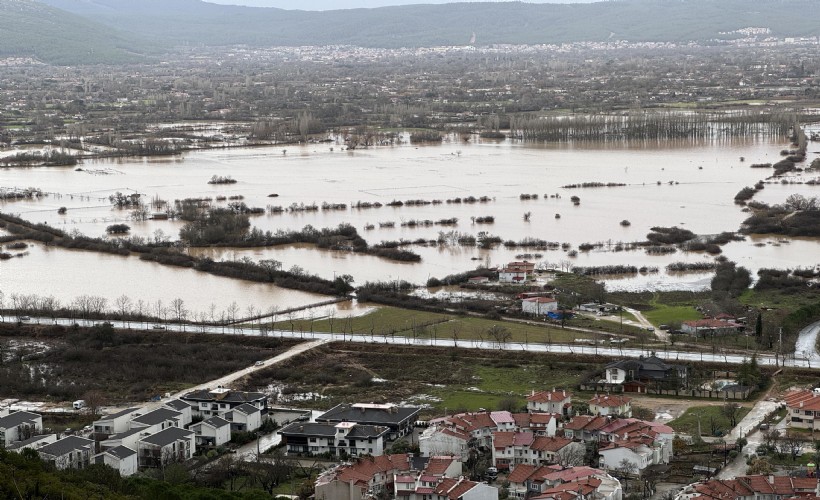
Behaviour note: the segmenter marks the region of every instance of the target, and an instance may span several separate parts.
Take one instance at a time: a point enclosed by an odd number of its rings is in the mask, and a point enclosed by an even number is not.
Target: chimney
[[[551,400],[552,393],[548,393],[548,401],[552,401]]]

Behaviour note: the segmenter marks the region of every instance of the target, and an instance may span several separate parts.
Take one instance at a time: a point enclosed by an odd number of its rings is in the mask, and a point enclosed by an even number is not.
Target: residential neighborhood
[[[0,500],[820,500],[820,0],[481,0],[0,0]]]

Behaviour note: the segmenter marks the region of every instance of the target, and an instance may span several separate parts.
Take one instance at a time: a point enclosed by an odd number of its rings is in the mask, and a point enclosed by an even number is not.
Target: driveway
[[[758,427],[768,413],[772,412],[779,406],[779,402],[766,400],[762,400],[757,402],[750,411],[726,437],[727,443],[732,443],[736,441],[738,437],[743,436],[747,439],[747,444],[742,451],[735,459],[730,462],[718,473],[717,478],[722,479],[732,479],[738,476],[746,474],[746,462],[749,456],[755,453],[759,445],[762,444],[762,434],[758,429]]]

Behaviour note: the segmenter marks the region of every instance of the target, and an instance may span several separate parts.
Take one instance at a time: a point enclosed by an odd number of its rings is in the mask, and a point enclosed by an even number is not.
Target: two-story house
[[[390,430],[386,427],[356,424],[352,422],[341,422],[337,424],[300,422],[294,422],[278,431],[286,448],[288,453],[307,454],[318,454],[329,453],[334,456],[382,455],[384,451],[385,439]]]
[[[40,455],[41,459],[51,464],[59,469],[81,469],[87,467],[91,462],[91,458],[94,452],[94,441],[76,436],[68,436],[37,449],[37,453]]]
[[[420,407],[400,406],[393,404],[369,404],[360,403],[356,404],[340,404],[315,419],[317,423],[328,423],[335,424],[343,422],[352,422],[360,424],[389,428],[388,440],[396,440],[412,432],[420,411]]]
[[[601,395],[596,395],[588,401],[590,415],[606,416],[632,417],[631,403],[632,399],[626,396],[613,394]]]
[[[15,442],[26,440],[38,434],[42,433],[42,417],[38,414],[22,411],[17,411],[6,414],[6,416],[0,417],[0,446],[7,447]]]
[[[553,389],[552,391],[541,391],[537,392],[533,391],[527,398],[527,410],[531,413],[548,413],[566,416],[571,415],[571,408],[572,394],[564,390],[557,390]]]
[[[218,416],[223,417],[224,414],[243,404],[248,404],[257,408],[265,415],[267,412],[267,397],[264,393],[254,392],[235,391],[222,387],[218,387],[215,389],[193,391],[181,397],[182,401],[188,403],[192,408],[192,415],[196,417],[207,418],[214,416]]]

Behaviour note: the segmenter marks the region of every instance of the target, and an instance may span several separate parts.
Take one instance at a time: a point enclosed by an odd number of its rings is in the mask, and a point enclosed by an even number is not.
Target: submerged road
[[[820,334],[820,320],[804,328],[799,332],[795,347],[795,356],[802,357],[810,359],[817,364],[820,364],[820,353],[818,353],[817,346],[818,334]]]
[[[459,340],[435,338],[416,338],[400,336],[333,334],[328,333],[292,332],[284,330],[261,331],[255,328],[231,327],[207,327],[167,323],[161,329],[168,332],[193,332],[223,335],[263,336],[327,342],[350,342],[395,345],[453,347],[490,350],[521,351],[536,353],[547,353],[636,358],[653,354],[665,360],[719,363],[738,365],[749,359],[750,354],[684,351],[665,348],[610,347],[548,343],[527,343],[511,342],[501,343],[477,340]],[[820,327],[820,321],[801,331],[802,342],[795,353],[782,355],[767,353],[757,353],[758,364],[769,366],[782,366],[820,369],[820,357],[815,349],[810,349],[809,345],[814,346]],[[29,323],[71,325],[78,323],[83,326],[91,326],[102,322],[61,318],[30,318]],[[109,321],[116,329],[155,330],[149,323],[135,322]],[[0,316],[0,321],[15,322],[16,318]]]

